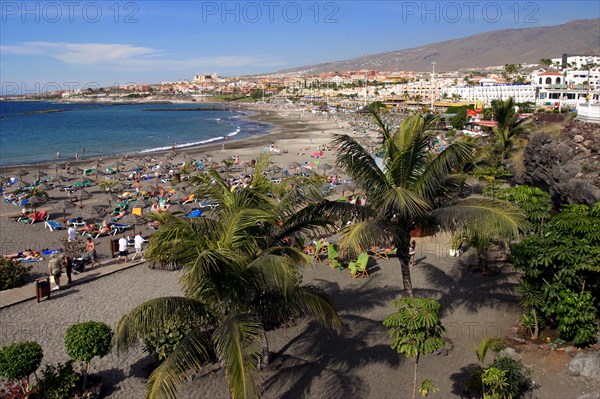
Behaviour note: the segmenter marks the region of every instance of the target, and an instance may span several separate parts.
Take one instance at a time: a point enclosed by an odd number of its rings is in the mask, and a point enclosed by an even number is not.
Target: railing
[[[577,109],[577,119],[585,122],[596,123],[600,123],[600,103],[583,102],[578,104]]]

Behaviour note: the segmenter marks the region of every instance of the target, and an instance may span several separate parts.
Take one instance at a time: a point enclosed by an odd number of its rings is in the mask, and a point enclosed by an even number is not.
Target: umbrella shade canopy
[[[178,191],[170,197],[170,201],[173,202],[175,202],[181,200],[186,197],[186,194],[180,190],[181,191]]]
[[[138,199],[134,202],[132,204],[133,207],[146,208],[150,206],[151,204],[150,202],[142,197],[138,197]]]
[[[87,199],[88,199],[92,197],[92,194],[88,192],[88,191],[84,189],[80,189],[77,193],[77,198],[82,199],[80,200]]]
[[[23,176],[27,175],[30,172],[21,168],[19,168],[13,172],[15,175],[20,177]]]
[[[121,218],[118,222],[120,223],[134,225],[138,225],[144,222],[144,221],[143,217],[137,216],[130,213]]]
[[[324,170],[328,170],[333,169],[333,166],[329,165],[331,164],[326,163],[322,165],[321,164],[321,168]]]
[[[190,185],[189,183],[184,181],[184,182],[179,183],[177,186],[177,188],[183,190],[189,187]]]
[[[47,183],[43,183],[39,185],[36,187],[44,191],[49,191],[55,188],[51,185]]]
[[[113,190],[118,191],[116,192],[127,190],[129,187],[125,185],[122,183],[117,183],[113,188]]]
[[[343,183],[343,184],[337,187],[337,189],[342,191],[343,192],[353,192],[357,189],[356,188],[353,184],[349,183]]]
[[[95,219],[100,219],[104,218],[105,215],[106,217],[107,212],[105,208],[98,206],[89,206],[91,207],[87,207],[82,211],[82,215],[84,218]]]
[[[33,196],[29,198],[29,204],[35,207],[41,204],[46,202],[43,198],[35,196]]]
[[[301,165],[299,163],[295,162],[291,162],[287,164],[286,163],[286,168],[299,168]]]
[[[75,206],[72,202],[65,200],[60,200],[56,205],[57,209],[64,210],[71,209],[69,208],[74,208]]]
[[[185,213],[189,212],[189,209],[183,205],[179,204],[174,204],[169,207],[168,211],[172,213]]]

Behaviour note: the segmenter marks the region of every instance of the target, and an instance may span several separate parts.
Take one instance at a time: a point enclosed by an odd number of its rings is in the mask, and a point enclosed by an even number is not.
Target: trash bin
[[[36,280],[36,294],[38,304],[41,300],[43,296],[49,298],[51,293],[49,276],[48,277],[44,279],[40,279]]]
[[[116,239],[110,241],[110,246],[111,254],[112,258],[113,258],[117,257],[119,249],[119,247],[118,240]]]

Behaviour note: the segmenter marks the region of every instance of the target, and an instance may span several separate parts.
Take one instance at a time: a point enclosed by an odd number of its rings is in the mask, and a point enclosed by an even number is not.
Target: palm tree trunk
[[[410,268],[409,261],[410,263],[409,250],[410,236],[408,232],[406,234],[402,234],[397,243],[396,244],[398,257],[399,257],[401,268],[403,287],[409,297],[413,297],[412,281],[411,277]]]
[[[270,363],[270,355],[268,339],[265,331],[264,330],[262,335],[261,333],[261,358],[259,368],[262,369],[267,367]]]
[[[533,340],[537,339],[539,335],[539,327],[536,309],[534,308],[533,307],[532,312],[534,319],[534,329],[532,337]]]
[[[412,399],[415,399],[416,397],[417,376],[418,366],[420,354],[418,352],[417,355],[415,363],[413,381],[413,394]]]

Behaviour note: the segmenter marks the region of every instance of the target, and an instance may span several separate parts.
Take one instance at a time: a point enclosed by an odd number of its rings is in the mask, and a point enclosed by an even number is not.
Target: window
[[[551,78],[550,77],[546,78],[545,84],[546,83],[547,84],[551,84]]]

